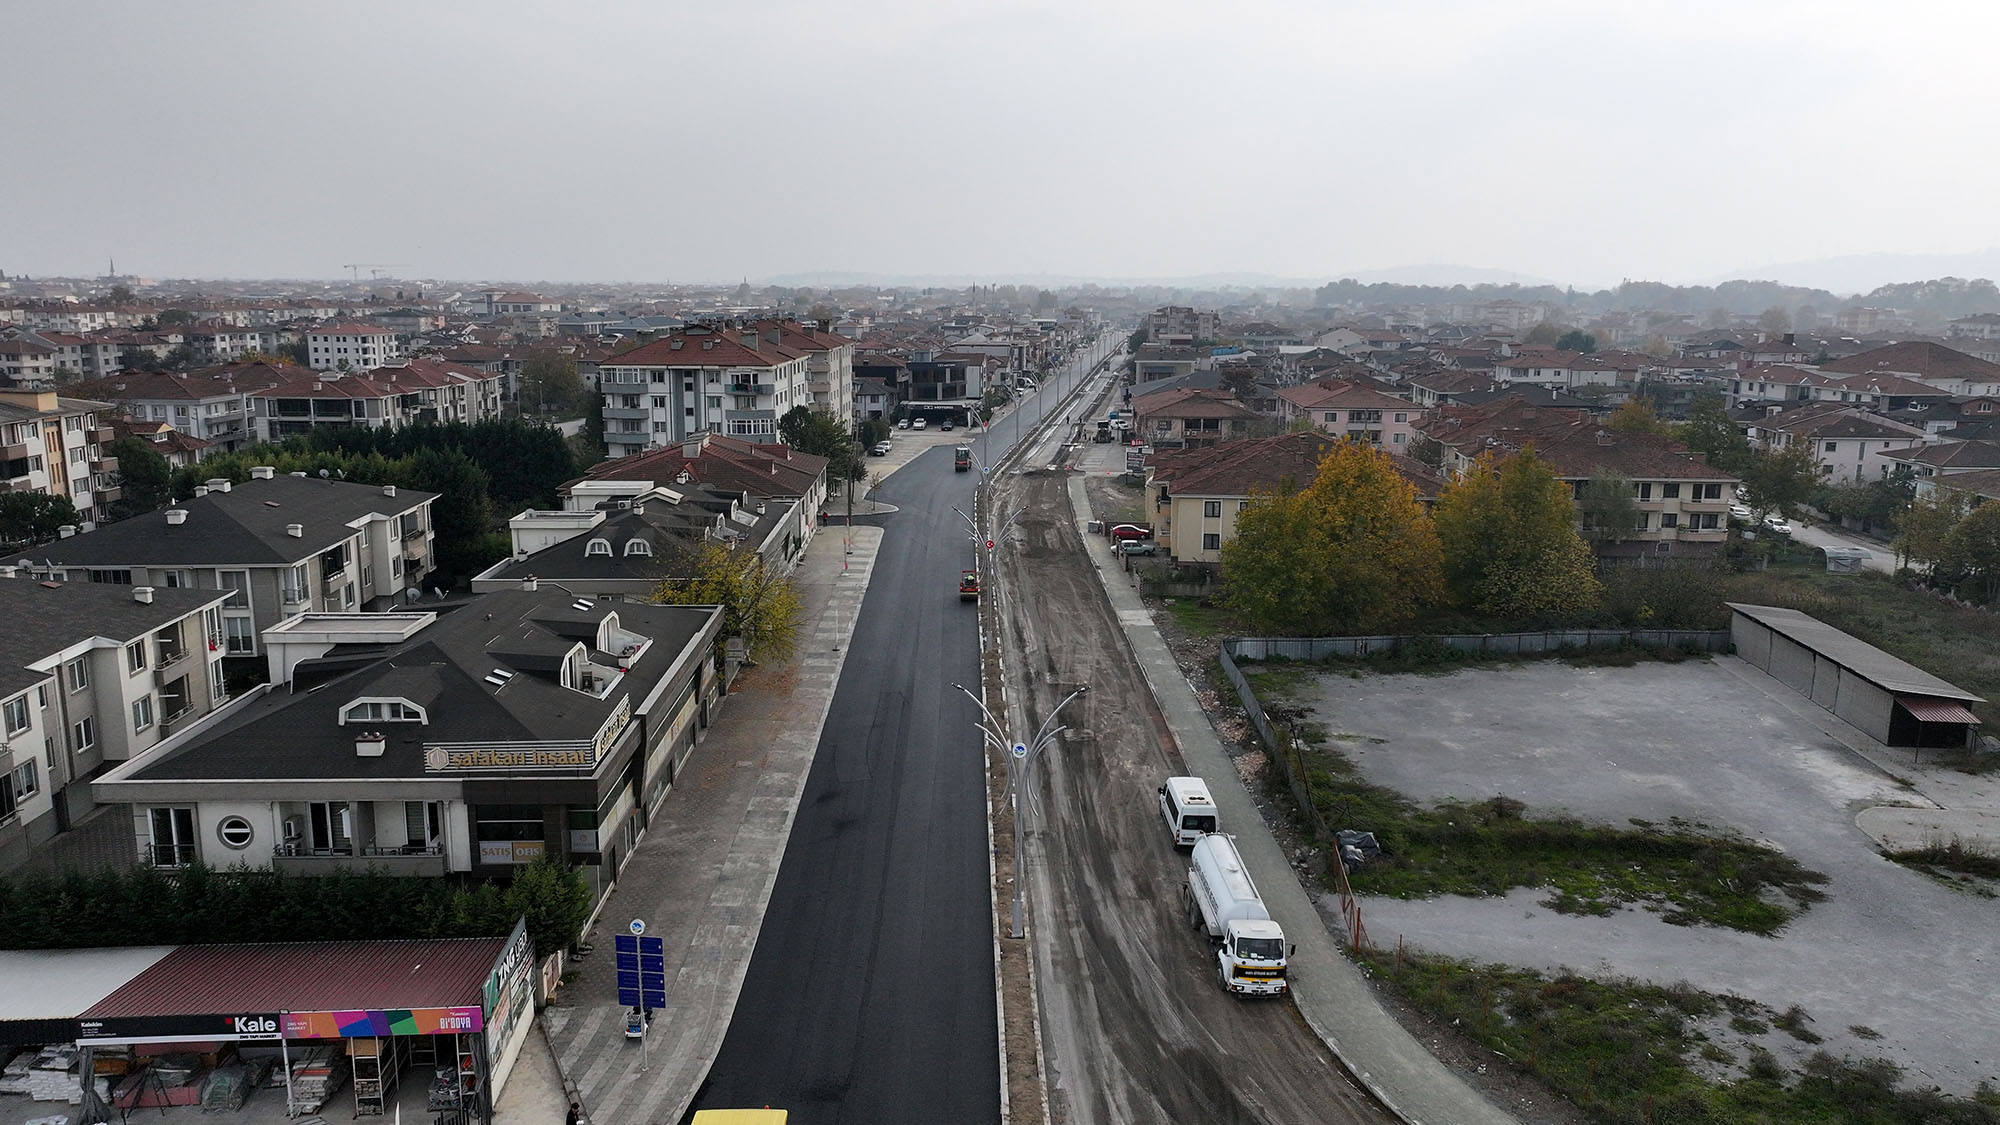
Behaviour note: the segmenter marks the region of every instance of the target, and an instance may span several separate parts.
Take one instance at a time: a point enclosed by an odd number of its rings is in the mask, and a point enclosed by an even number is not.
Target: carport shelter
[[[497,1093],[529,1028],[532,1015],[532,945],[519,925],[509,938],[200,945],[174,947],[0,952],[0,973],[17,984],[0,997],[0,1042],[16,1045],[73,1042],[81,1049],[78,1074],[92,1074],[97,1053],[113,1047],[130,1057],[111,1081],[118,1105],[183,1104],[140,1077],[147,1060],[165,1055],[213,1055],[232,1045],[241,1056],[271,1055],[282,1068],[288,1108],[302,1108],[306,1094],[293,1095],[311,1067],[352,1067],[356,1113],[380,1112],[402,1071],[414,1062],[452,1071],[453,1097],[482,1110]],[[85,1114],[106,1112],[86,1086]]]
[[[1797,610],[1728,602],[1733,612],[1730,634],[1738,656],[1796,690],[1885,746],[1969,748],[1980,720],[1968,706],[1984,700],[1867,643]]]

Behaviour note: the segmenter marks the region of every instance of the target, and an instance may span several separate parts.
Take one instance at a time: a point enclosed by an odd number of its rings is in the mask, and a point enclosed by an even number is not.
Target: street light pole
[[[1009,786],[1013,810],[1014,842],[1014,885],[1010,937],[1017,939],[1025,937],[1025,860],[1024,849],[1026,804],[1023,795],[1033,776],[1033,767],[1042,752],[1069,727],[1053,725],[1057,716],[1066,705],[1088,691],[1088,684],[1080,685],[1051,710],[1032,741],[1008,743],[1002,733],[1005,728],[991,713],[980,698],[962,684],[953,685],[979,708],[985,722],[974,725],[981,731],[985,744],[1005,756],[1009,766]]]

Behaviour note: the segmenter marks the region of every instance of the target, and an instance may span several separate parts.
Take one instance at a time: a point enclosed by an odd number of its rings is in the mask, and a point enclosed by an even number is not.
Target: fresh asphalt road
[[[905,1121],[997,1122],[999,1073],[983,764],[970,704],[950,684],[979,682],[976,608],[956,597],[957,574],[970,564],[970,542],[953,506],[969,509],[975,476],[953,472],[948,448],[925,452],[882,486],[876,496],[900,509],[884,519],[887,529],[735,1013],[696,1108],[766,1106],[789,1110],[794,1123]]]
[[[973,562],[967,529],[953,507],[970,513],[977,475],[953,472],[949,450],[941,446],[920,455],[878,487],[874,498],[899,510],[881,520],[885,535],[732,1022],[694,1109],[766,1106],[788,1109],[794,1123],[921,1121],[998,1122],[999,1069],[983,755],[972,705],[950,685],[979,683],[977,609],[956,597],[957,575]],[[1074,362],[1040,395],[1056,396],[1080,375]],[[995,457],[1016,436],[1004,427],[992,437]]]

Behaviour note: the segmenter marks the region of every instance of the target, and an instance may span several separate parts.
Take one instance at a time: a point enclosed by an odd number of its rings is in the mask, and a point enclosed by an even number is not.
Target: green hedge
[[[0,949],[47,949],[121,946],[505,936],[524,915],[539,956],[565,947],[576,937],[590,910],[589,889],[576,871],[547,856],[520,871],[511,883],[458,884],[447,880],[346,871],[328,876],[298,876],[244,867],[217,869],[198,864],[171,871],[146,867],[94,873],[26,874],[0,880]]]

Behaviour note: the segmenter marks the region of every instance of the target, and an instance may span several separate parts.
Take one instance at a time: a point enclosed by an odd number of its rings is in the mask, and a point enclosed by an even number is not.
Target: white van
[[[1192,847],[1203,835],[1218,832],[1218,812],[1204,780],[1198,777],[1169,777],[1158,789],[1159,806],[1173,842],[1178,847]]]

